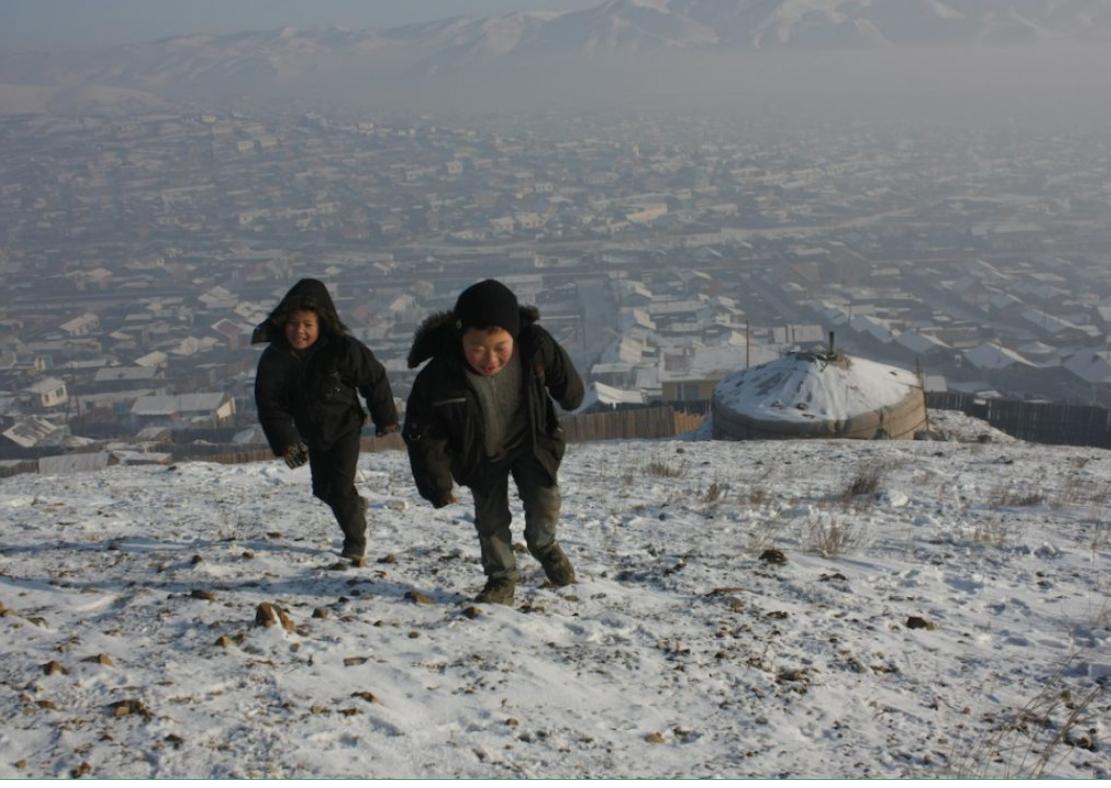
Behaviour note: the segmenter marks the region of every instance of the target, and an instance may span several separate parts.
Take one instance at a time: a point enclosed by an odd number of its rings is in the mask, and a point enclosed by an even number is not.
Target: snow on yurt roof
[[[721,406],[735,413],[757,420],[776,420],[802,423],[816,421],[842,421],[901,402],[914,389],[921,388],[916,375],[910,371],[860,358],[839,354],[832,359],[824,354],[795,353],[770,362],[737,372],[723,380],[715,389],[715,398]]]

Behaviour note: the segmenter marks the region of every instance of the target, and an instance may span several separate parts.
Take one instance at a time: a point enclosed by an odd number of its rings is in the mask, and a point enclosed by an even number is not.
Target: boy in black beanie
[[[574,570],[555,538],[561,501],[556,474],[566,446],[552,400],[568,411],[582,403],[584,386],[567,353],[550,334],[536,323],[540,312],[534,307],[521,307],[512,291],[497,280],[485,280],[462,291],[453,310],[430,316],[418,329],[407,362],[411,369],[431,358],[416,378],[408,400],[403,433],[418,491],[437,508],[454,503],[453,482],[471,488],[486,584],[477,601],[510,604],[513,600],[518,575],[509,526],[508,477],[513,477],[525,511],[525,539],[530,553],[540,562],[551,585],[560,587],[574,582]]]

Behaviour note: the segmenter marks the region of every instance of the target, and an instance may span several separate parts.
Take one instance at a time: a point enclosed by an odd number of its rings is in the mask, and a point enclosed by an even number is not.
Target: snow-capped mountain
[[[674,40],[674,46],[701,47],[707,39],[720,48],[822,48],[850,46],[1015,43],[1064,38],[1101,38],[1111,30],[1111,4],[1096,0],[866,0],[613,0],[591,13],[603,13],[614,28],[634,28],[646,33],[680,21],[695,33]]]
[[[308,84],[318,85],[334,73],[363,75],[379,81],[395,77],[436,75],[471,66],[505,66],[568,59],[582,63],[599,56],[635,57],[662,53],[712,53],[938,46],[980,46],[1111,41],[1111,0],[609,0],[591,9],[565,13],[510,13],[480,18],[465,16],[393,28],[355,31],[334,28],[185,36],[79,54],[0,54],[0,85],[36,85],[64,93],[73,102],[123,99],[154,104],[191,97],[281,93]],[[126,92],[104,95],[103,89]]]

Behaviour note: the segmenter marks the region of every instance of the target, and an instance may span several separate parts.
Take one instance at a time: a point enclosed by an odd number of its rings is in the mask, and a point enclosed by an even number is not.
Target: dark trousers
[[[313,495],[329,505],[345,537],[345,547],[364,549],[366,544],[365,505],[355,487],[355,474],[360,445],[360,434],[357,429],[339,438],[327,449],[310,446],[309,455]]]
[[[483,570],[488,577],[517,580],[518,575],[510,528],[512,519],[508,498],[508,477],[512,475],[524,508],[525,522],[524,536],[529,552],[539,559],[539,555],[555,541],[561,501],[558,485],[552,483],[547,473],[528,448],[523,448],[506,460],[492,464],[484,472],[485,482],[482,493],[472,488],[475,508],[475,523],[480,543]]]

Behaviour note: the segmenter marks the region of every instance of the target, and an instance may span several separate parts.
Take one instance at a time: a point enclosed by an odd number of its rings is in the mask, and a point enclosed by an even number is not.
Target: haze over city
[[[468,16],[418,20],[462,11],[457,3],[421,3],[402,20],[395,4],[297,6],[236,4],[234,16],[211,6],[97,4],[102,24],[124,19],[161,26],[162,40],[21,54],[7,45],[0,56],[2,266],[11,280],[2,314],[13,347],[4,366],[8,424],[46,416],[47,446],[90,435],[126,439],[150,421],[133,412],[137,398],[206,393],[224,410],[183,420],[252,441],[250,330],[289,281],[311,273],[331,282],[356,331],[392,366],[403,398],[410,378],[403,361],[417,321],[479,275],[507,277],[545,312],[590,380],[652,402],[705,407],[713,384],[738,367],[838,337],[843,348],[923,371],[930,389],[1020,400],[1108,404],[1109,220],[1106,54],[1109,4],[1003,0],[885,6],[808,2],[757,4],[740,0],[612,0],[591,6],[467,4]],[[16,4],[11,30],[42,26],[39,5]],[[75,4],[59,35],[91,9]],[[15,453],[47,450],[30,438]]]

